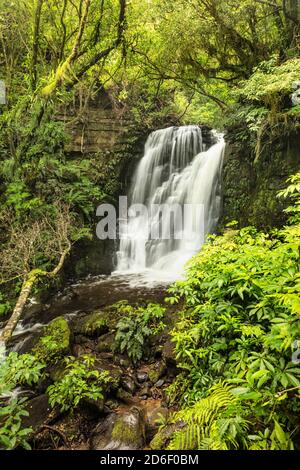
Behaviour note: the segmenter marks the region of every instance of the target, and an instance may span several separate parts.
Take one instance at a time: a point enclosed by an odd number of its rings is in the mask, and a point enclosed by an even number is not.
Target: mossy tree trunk
[[[20,319],[21,318],[30,294],[35,284],[43,277],[53,278],[57,275],[62,268],[65,260],[71,249],[71,243],[61,255],[60,259],[56,267],[50,272],[45,271],[37,269],[31,271],[27,274],[22,286],[21,291],[14,309],[12,314],[3,330],[0,335],[0,343],[4,342],[5,345],[10,339]]]

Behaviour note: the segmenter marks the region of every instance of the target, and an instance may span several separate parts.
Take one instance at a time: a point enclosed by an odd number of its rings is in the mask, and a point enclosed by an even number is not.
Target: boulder
[[[117,390],[120,386],[122,376],[123,372],[122,369],[114,364],[111,358],[107,358],[99,356],[96,360],[94,366],[95,369],[100,371],[108,371],[111,378],[110,382],[106,385],[106,392],[108,392],[112,390]]]
[[[157,406],[152,407],[149,409],[147,409],[146,420],[146,430],[147,440],[151,440],[152,439],[162,423],[162,421],[166,422],[168,415],[168,409],[164,407],[163,408],[160,404]]]
[[[147,399],[150,395],[151,397],[151,387],[150,383],[145,383],[143,387],[140,389],[139,393],[139,397],[143,399]]]
[[[80,403],[81,407],[91,411],[91,412],[93,416],[98,415],[102,415],[104,411],[104,399],[100,399],[96,400],[89,398],[83,398]]]
[[[133,406],[128,412],[117,414],[116,413],[109,415],[107,419],[98,426],[94,432],[91,445],[92,449],[99,450],[134,450],[143,449],[145,442],[145,428],[144,413],[140,408]]]
[[[102,311],[100,310],[81,317],[76,319],[73,323],[72,328],[73,332],[77,335],[82,335],[94,338],[98,337],[108,332],[109,328],[109,321],[107,312]]]
[[[154,437],[151,441],[149,446],[151,450],[161,450],[166,449],[167,446],[173,434],[181,429],[186,425],[183,421],[178,421],[178,422],[170,424],[168,424],[160,429],[158,431],[154,436]]]
[[[47,362],[51,362],[52,359],[57,357],[66,355],[70,353],[70,342],[71,334],[70,329],[68,323],[63,316],[61,316],[56,318],[43,328],[41,333],[37,341],[32,349],[32,351],[38,358]]]
[[[132,395],[135,393],[136,389],[136,385],[134,381],[130,376],[127,375],[123,377],[121,381],[121,386],[122,384],[123,389]]]
[[[107,333],[103,335],[99,338],[96,348],[96,351],[100,353],[103,352],[112,352],[113,350],[114,341],[115,335],[114,333]]]
[[[48,397],[45,393],[29,400],[26,403],[26,409],[29,415],[22,418],[22,426],[26,428],[32,427],[34,433],[38,432],[39,428],[44,424],[46,424],[56,418],[60,414],[58,409],[52,409],[49,404]]]
[[[164,361],[160,361],[150,365],[148,373],[150,381],[154,384],[155,383],[164,376],[164,375],[167,371],[166,365]]]

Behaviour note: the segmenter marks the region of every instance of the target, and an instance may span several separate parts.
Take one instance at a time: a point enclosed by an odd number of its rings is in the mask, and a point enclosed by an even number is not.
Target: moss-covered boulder
[[[92,448],[98,450],[134,450],[143,449],[145,442],[145,423],[143,410],[135,406],[126,413],[110,415],[105,422],[100,425],[94,434]]]
[[[77,335],[83,335],[94,338],[98,337],[108,332],[109,328],[109,317],[107,312],[99,310],[81,317],[75,320],[72,326],[73,332]]]
[[[161,450],[166,449],[169,442],[174,433],[181,429],[186,425],[182,422],[175,422],[177,423],[168,424],[165,426],[159,429],[159,430],[155,435],[151,441],[149,446],[151,450]]]
[[[64,376],[66,372],[66,363],[65,359],[61,359],[61,360],[55,362],[47,368],[47,372],[50,379],[54,382],[61,380]]]
[[[63,316],[60,316],[51,321],[49,324],[44,327],[36,343],[32,349],[32,352],[38,356],[38,358],[47,362],[51,362],[55,358],[60,357],[66,355],[70,353],[70,342],[71,334],[70,329],[68,323]]]
[[[150,381],[154,384],[162,377],[164,376],[167,371],[166,365],[164,361],[160,361],[150,365],[148,372],[149,377]]]

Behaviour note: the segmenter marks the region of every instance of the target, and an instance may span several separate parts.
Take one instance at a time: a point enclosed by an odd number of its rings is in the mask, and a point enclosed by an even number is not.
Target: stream
[[[139,274],[121,274],[103,275],[87,278],[73,283],[69,283],[62,291],[51,297],[47,303],[42,303],[39,299],[34,297],[30,298],[22,320],[17,326],[13,334],[12,345],[12,349],[19,352],[23,352],[27,350],[26,343],[29,339],[34,337],[46,325],[55,318],[62,315],[68,320],[76,316],[81,313],[88,313],[125,299],[132,304],[147,302],[151,302],[162,303],[166,295],[166,292],[171,280],[157,281],[149,274],[148,278],[143,272]]]

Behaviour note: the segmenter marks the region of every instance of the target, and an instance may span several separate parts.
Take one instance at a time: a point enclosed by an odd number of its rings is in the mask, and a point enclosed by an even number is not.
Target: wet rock
[[[155,346],[154,355],[154,359],[161,359],[162,357],[163,345],[157,345]]]
[[[49,404],[48,397],[45,393],[30,400],[26,403],[26,409],[30,415],[23,417],[22,422],[22,426],[27,428],[32,426],[33,432],[37,432],[42,425],[54,419],[60,414],[58,410],[51,408]]]
[[[144,399],[150,396],[151,395],[151,391],[150,389],[151,387],[149,383],[147,384],[145,384],[145,386],[141,388],[140,392],[139,393],[139,397]]]
[[[168,338],[164,344],[162,350],[162,356],[165,361],[167,365],[171,365],[172,366],[176,365],[176,356],[174,347],[174,343],[172,342],[170,338]]]
[[[123,389],[123,388],[119,388],[121,389],[117,390],[117,394],[116,395],[118,399],[126,403],[130,402],[132,399],[132,395],[128,392]]]
[[[87,315],[81,317],[75,320],[72,325],[73,332],[77,335],[82,335],[94,338],[98,337],[108,332],[109,328],[109,321],[107,312],[106,312],[100,310]]]
[[[172,436],[175,432],[181,429],[186,425],[183,421],[179,421],[173,424],[170,424],[162,428],[155,434],[153,439],[151,441],[149,446],[151,450],[161,450],[166,448],[167,444]]]
[[[56,318],[43,328],[38,340],[31,351],[41,359],[50,362],[52,358],[69,354],[70,352],[70,342],[71,334],[69,326],[67,321],[61,316]]]
[[[85,398],[80,402],[81,407],[86,408],[90,411],[91,411],[93,415],[99,415],[103,414],[104,410],[104,399],[99,399],[97,400]]]
[[[73,355],[78,358],[79,357],[85,354],[86,352],[85,348],[81,345],[77,344],[75,344],[72,349]]]
[[[152,439],[162,423],[166,421],[168,416],[168,409],[164,407],[160,406],[157,406],[147,410],[146,421],[146,431],[147,439],[148,441]]]
[[[166,373],[167,369],[166,370],[166,365],[162,360],[151,365],[149,369],[149,377],[150,381],[154,384],[155,383]]]
[[[96,351],[100,353],[105,352],[111,352],[113,349],[115,333],[107,333],[103,335],[99,338],[96,348]]]
[[[118,400],[110,399],[105,402],[106,407],[107,407],[112,410],[116,408],[118,408],[119,404]]]
[[[142,371],[138,371],[136,375],[137,379],[137,380],[139,383],[143,383],[147,381],[149,378],[148,374],[147,373]]]
[[[127,369],[128,368],[131,366],[131,362],[128,357],[127,357],[123,355],[115,355],[114,360],[114,362],[122,367]]]
[[[79,345],[84,345],[89,342],[89,338],[85,337],[87,336],[81,335],[76,335],[74,338],[74,344]]]
[[[145,423],[143,411],[139,408],[134,406],[127,412],[120,414],[112,414],[95,429],[91,443],[92,449],[99,450],[134,450],[143,449],[145,442]]]
[[[51,380],[54,382],[58,381],[62,379],[66,371],[66,364],[64,360],[62,360],[54,364],[47,368],[47,372]]]
[[[123,389],[132,395],[135,393],[136,389],[136,385],[133,379],[129,376],[124,376],[121,381],[121,386],[122,384]]]
[[[166,382],[162,379],[158,380],[155,384],[155,387],[161,388],[164,384]]]

